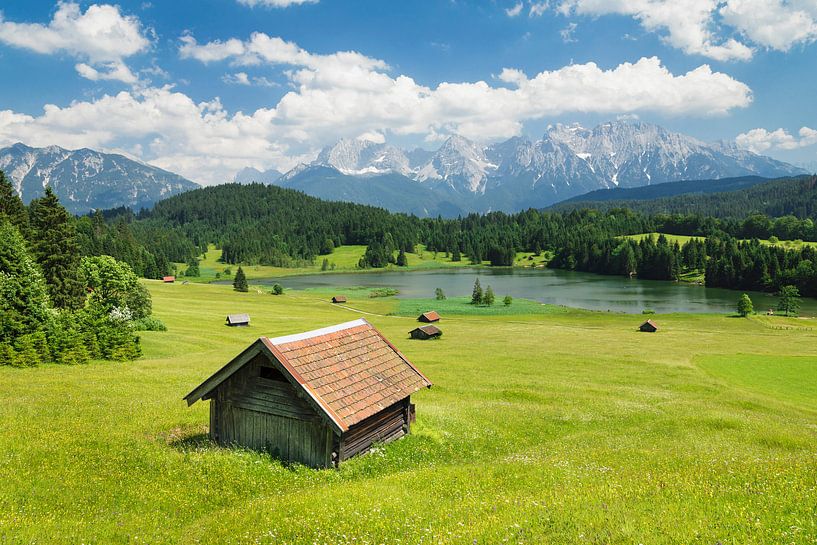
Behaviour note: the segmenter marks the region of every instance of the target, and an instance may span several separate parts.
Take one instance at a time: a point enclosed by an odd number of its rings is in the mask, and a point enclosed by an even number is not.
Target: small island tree
[[[779,298],[777,309],[779,311],[785,312],[786,316],[793,315],[797,315],[800,307],[800,294],[798,288],[793,285],[786,285],[781,288],[778,294]]]
[[[483,296],[482,300],[483,304],[491,306],[495,301],[495,295],[490,285],[488,285]]]
[[[737,311],[740,316],[745,317],[753,313],[753,304],[748,294],[744,293],[739,299],[737,305]]]
[[[478,277],[475,281],[473,289],[472,294],[471,304],[478,305],[483,302],[483,293],[479,279]]]
[[[248,292],[249,288],[247,280],[243,269],[239,266],[234,279],[233,286],[235,291],[244,292]]]

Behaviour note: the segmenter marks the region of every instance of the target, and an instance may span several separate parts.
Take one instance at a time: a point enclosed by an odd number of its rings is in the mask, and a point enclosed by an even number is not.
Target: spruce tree
[[[408,265],[407,260],[407,258],[405,252],[401,249],[399,252],[396,262],[396,266],[404,267]]]
[[[5,221],[0,220],[0,343],[10,343],[23,334],[31,333],[41,328],[49,319],[49,303],[47,289],[39,268],[29,254],[24,240],[16,227]]]
[[[24,204],[3,172],[0,169],[0,220],[4,217],[13,225],[18,228],[21,232],[25,233],[28,223],[28,215]]]
[[[233,286],[235,291],[244,292],[248,292],[249,288],[247,280],[243,269],[239,266],[234,279]]]
[[[54,306],[58,308],[79,309],[83,304],[85,296],[84,287],[79,276],[80,257],[78,239],[73,221],[66,209],[62,206],[51,188],[47,187],[44,197],[32,201],[30,209],[30,227],[32,252],[42,270]]]
[[[495,295],[490,285],[488,285],[483,296],[482,300],[483,304],[488,305],[493,305],[495,299]]]
[[[483,293],[479,279],[478,277],[475,281],[473,289],[472,294],[471,304],[477,305],[483,303]]]

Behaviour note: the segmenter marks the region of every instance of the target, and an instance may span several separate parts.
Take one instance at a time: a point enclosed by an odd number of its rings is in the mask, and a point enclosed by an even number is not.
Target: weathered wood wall
[[[265,357],[259,356],[245,366],[217,388],[211,402],[211,438],[220,444],[237,444],[259,450],[267,450],[273,455],[287,461],[297,461],[313,467],[326,467],[330,465],[334,434],[324,421],[289,382],[260,378],[260,367],[270,365]]]
[[[377,413],[353,426],[341,436],[338,455],[341,462],[357,454],[363,453],[370,449],[374,442],[388,442],[399,438],[409,433],[410,403],[409,397]]]

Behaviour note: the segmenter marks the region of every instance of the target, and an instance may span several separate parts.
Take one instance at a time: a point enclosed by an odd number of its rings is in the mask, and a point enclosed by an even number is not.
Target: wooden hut
[[[409,333],[412,339],[426,340],[440,337],[442,335],[442,331],[435,326],[431,325],[425,325],[414,329]]]
[[[429,311],[423,313],[418,317],[418,321],[426,323],[432,323],[436,322],[440,320],[439,314],[435,311]]]
[[[162,280],[163,280],[164,283],[174,283],[175,281],[175,276],[163,276]]]
[[[245,327],[250,325],[250,315],[246,314],[233,314],[227,315],[226,320],[226,325],[233,327]]]
[[[196,388],[184,398],[190,406],[199,399],[210,400],[210,437],[220,445],[239,444],[250,448],[268,451],[284,460],[299,462],[314,467],[328,467],[368,450],[374,442],[388,442],[409,433],[415,410],[409,396],[423,388],[432,386],[431,382],[370,324],[364,318],[313,331],[270,339],[263,336]]]
[[[638,329],[642,332],[655,332],[659,329],[658,328],[657,324],[650,319],[647,320],[647,321],[642,324]]]
[[[347,301],[347,297],[343,295],[335,295],[337,296],[333,296],[331,302],[334,303],[346,303]]]

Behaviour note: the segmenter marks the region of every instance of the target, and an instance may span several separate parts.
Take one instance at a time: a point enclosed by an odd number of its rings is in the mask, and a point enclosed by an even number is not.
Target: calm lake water
[[[470,296],[475,278],[479,278],[483,288],[490,284],[499,299],[508,294],[514,297],[535,300],[545,303],[594,310],[640,313],[645,309],[652,309],[660,313],[676,312],[695,313],[733,313],[741,292],[672,282],[642,280],[550,269],[469,269],[465,268],[429,271],[350,273],[295,276],[252,281],[257,284],[281,283],[285,288],[302,289],[308,288],[365,286],[374,287],[393,287],[400,291],[399,298],[432,298],[437,287],[442,288],[447,296]],[[776,307],[777,299],[769,294],[749,292],[756,310],[761,311]],[[801,315],[817,316],[817,299],[802,299]]]

